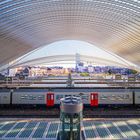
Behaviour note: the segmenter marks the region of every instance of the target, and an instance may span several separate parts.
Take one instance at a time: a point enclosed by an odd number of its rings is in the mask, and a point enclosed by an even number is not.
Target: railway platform
[[[35,119],[29,118],[26,119],[22,118],[18,119],[16,118],[0,118],[0,140],[50,140],[57,140],[59,131],[60,123],[59,119],[39,119],[33,118]],[[118,119],[113,119],[107,118],[109,119],[84,119],[83,121],[82,128],[82,132],[83,140],[93,140],[93,138],[96,140],[105,140],[120,139],[125,140],[129,139],[138,140],[140,139],[140,119],[122,119],[116,118]]]

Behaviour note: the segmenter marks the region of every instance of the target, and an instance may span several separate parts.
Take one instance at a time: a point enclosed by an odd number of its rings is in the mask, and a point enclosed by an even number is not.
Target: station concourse
[[[114,139],[125,140],[140,140],[140,0],[0,0],[0,140],[92,140],[110,140]],[[57,65],[71,63],[71,60],[75,65],[75,69],[63,68]],[[71,42],[83,43],[82,48],[78,48],[77,44],[73,45],[69,49]],[[83,54],[78,53],[83,49]],[[76,51],[71,53],[72,48]],[[84,67],[85,62],[88,66]],[[67,45],[63,44],[67,41]],[[20,70],[24,67],[24,70]],[[15,74],[9,74],[10,72]]]

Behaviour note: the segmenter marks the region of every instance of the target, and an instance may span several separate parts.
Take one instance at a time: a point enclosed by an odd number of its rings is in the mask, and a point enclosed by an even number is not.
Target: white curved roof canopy
[[[82,40],[93,44],[103,49],[116,54],[125,59],[131,62],[140,66],[140,0],[25,0],[27,1],[19,0],[1,0],[0,3],[0,65],[3,65],[34,49],[59,40],[68,40],[66,39]]]

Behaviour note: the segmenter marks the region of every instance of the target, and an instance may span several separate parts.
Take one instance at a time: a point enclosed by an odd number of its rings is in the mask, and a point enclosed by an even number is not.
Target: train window
[[[102,97],[101,100],[106,100],[108,98]]]
[[[123,98],[123,95],[118,95],[117,98],[119,100],[123,100],[124,96]]]
[[[53,94],[52,96],[51,94],[51,100],[55,99],[54,98]]]
[[[21,96],[21,99],[25,99],[25,96]]]
[[[43,100],[44,99],[44,95],[40,96],[38,96],[38,100]]]
[[[102,100],[106,100],[107,98],[107,97],[103,95],[99,98]]]
[[[29,95],[29,100],[33,100],[33,96],[31,95]]]
[[[124,95],[119,95],[118,97],[123,100],[125,98]]]
[[[116,100],[116,95],[110,95],[109,98],[109,100],[114,100],[112,101]]]
[[[123,99],[124,98],[117,97],[117,101],[118,100],[122,101]]]

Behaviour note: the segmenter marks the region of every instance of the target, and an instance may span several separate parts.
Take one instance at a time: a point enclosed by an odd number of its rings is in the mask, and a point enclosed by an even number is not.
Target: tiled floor
[[[136,120],[125,120],[121,121],[117,120],[107,121],[85,121],[83,122],[84,130],[84,135],[86,139],[87,140],[93,140],[93,138],[98,139],[137,139],[139,140],[140,138],[140,123],[139,119],[134,119]]]
[[[16,140],[23,139],[30,139],[49,140],[53,139],[53,140],[57,139],[59,124],[59,122],[57,121],[55,122],[54,120],[53,122],[41,121],[35,120],[37,121],[29,121],[28,123],[28,120],[24,121],[25,120],[17,122],[13,121],[12,121],[0,123],[0,140],[6,140],[18,139]]]
[[[0,124],[0,140],[32,140],[56,140],[59,130],[59,121],[43,120],[30,120],[26,119],[28,120],[12,121],[1,121]],[[102,140],[107,139],[105,140],[112,139],[135,139],[139,140],[140,138],[140,120],[138,119],[130,119],[126,120],[84,120],[82,130],[83,128],[83,135],[85,139],[85,140],[89,140],[98,139]]]

